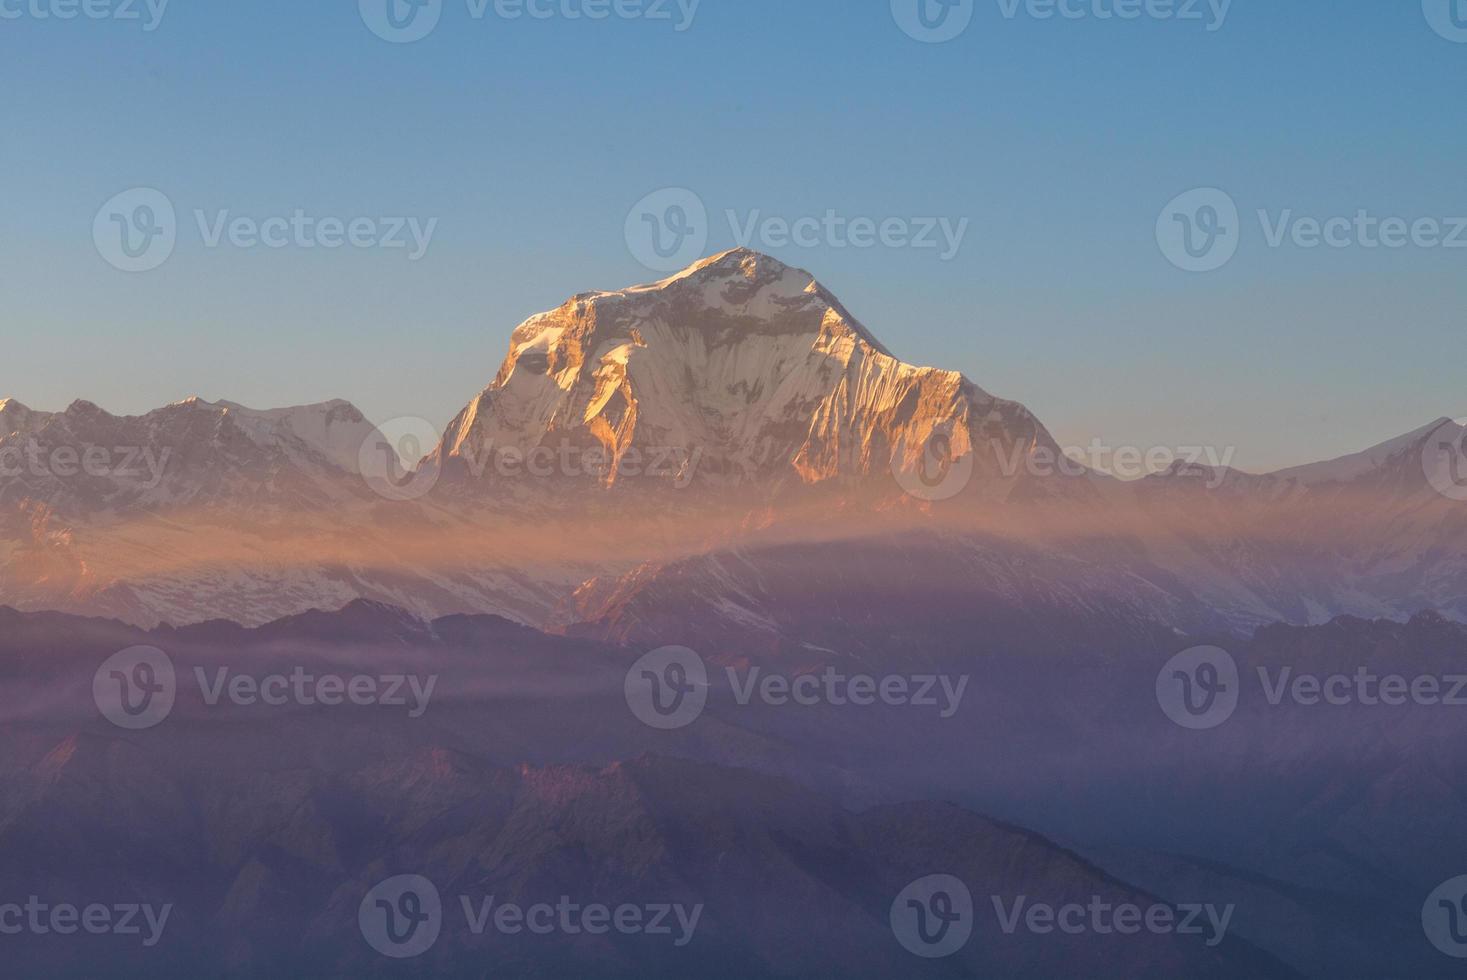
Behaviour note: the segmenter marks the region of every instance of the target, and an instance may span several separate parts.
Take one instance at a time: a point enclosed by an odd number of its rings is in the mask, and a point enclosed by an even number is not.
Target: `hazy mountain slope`
[[[316,976],[477,975],[488,958],[502,975],[789,977],[910,975],[1046,977],[1078,955],[1107,977],[1291,976],[1277,961],[1232,938],[1210,948],[1201,937],[1008,935],[999,929],[989,898],[1152,904],[1156,899],[1109,877],[1037,836],[943,805],[911,804],[852,814],[790,783],[743,771],[650,756],[602,767],[493,768],[468,755],[440,749],[403,753],[381,764],[332,771],[293,762],[209,772],[151,740],[151,751],[125,740],[83,735],[66,738],[5,785],[8,802],[0,825],[1,885],[21,893],[106,894],[175,905],[166,940],[155,952],[77,941],[58,954],[32,936],[10,945],[11,969],[44,963],[49,976],[80,976],[106,962],[109,970],[151,969],[232,976],[282,972]],[[467,928],[459,897],[522,905],[560,901],[701,906],[696,928],[683,946],[652,935],[472,935]],[[936,868],[971,883],[978,918],[973,938],[956,957],[929,965],[901,949],[891,932],[888,909],[905,886]],[[358,906],[372,886],[401,872],[422,875],[445,899],[441,936],[422,958],[398,963],[369,949],[358,927]]]

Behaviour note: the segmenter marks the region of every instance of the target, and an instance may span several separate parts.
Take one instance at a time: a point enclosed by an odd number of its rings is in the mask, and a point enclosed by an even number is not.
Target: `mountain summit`
[[[839,478],[882,475],[888,482],[894,455],[919,456],[938,439],[954,459],[972,454],[980,439],[1001,451],[979,454],[995,465],[999,456],[1054,442],[1027,408],[991,395],[956,372],[913,366],[899,360],[809,273],[745,248],[710,257],[663,281],[610,292],[581,293],[555,310],[529,318],[512,333],[509,353],[494,381],[450,424],[436,458],[451,470],[455,461],[482,464],[483,454],[563,445],[594,452],[608,462],[599,478],[608,486],[624,479],[628,457],[676,459],[683,468],[671,476],[722,487],[751,484],[815,484]]]

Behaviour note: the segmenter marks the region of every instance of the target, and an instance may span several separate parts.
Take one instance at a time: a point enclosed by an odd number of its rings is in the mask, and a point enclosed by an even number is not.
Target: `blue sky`
[[[548,19],[472,18],[466,0],[445,0],[437,28],[420,42],[396,45],[373,35],[353,1],[171,2],[154,31],[136,21],[36,18],[62,0],[2,0],[0,79],[10,96],[0,134],[0,329],[6,354],[0,393],[49,410],[84,397],[116,412],[140,412],[194,393],[263,407],[348,397],[376,420],[416,414],[442,424],[494,376],[516,323],[578,291],[659,279],[636,261],[622,230],[634,202],[663,187],[691,188],[711,212],[708,252],[736,244],[723,214],[968,220],[957,256],[910,248],[766,247],[779,258],[812,271],[903,359],[959,369],[994,393],[1026,402],[1065,443],[1236,447],[1236,464],[1257,469],[1339,455],[1467,409],[1460,354],[1467,298],[1467,248],[1269,247],[1255,213],[1416,219],[1467,216],[1467,128],[1461,124],[1467,48],[1434,32],[1420,1],[1234,0],[1216,31],[1204,1],[1201,20],[1099,18],[1116,0],[1082,0],[1079,20],[1004,14],[1005,0],[975,0],[970,26],[948,43],[922,44],[899,29],[887,0],[702,0],[687,31],[667,19],[570,20],[558,11]],[[416,262],[404,250],[205,247],[193,211],[263,219],[300,210],[313,217],[438,218],[429,250]],[[162,190],[179,214],[177,249],[159,269],[127,274],[104,262],[92,240],[93,219],[109,197],[138,186]],[[1240,210],[1238,255],[1216,272],[1181,272],[1157,248],[1156,221],[1170,199],[1200,186],[1224,189]]]

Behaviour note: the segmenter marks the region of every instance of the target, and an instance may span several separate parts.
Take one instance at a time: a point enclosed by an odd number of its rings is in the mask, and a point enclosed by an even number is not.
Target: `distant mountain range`
[[[539,628],[598,628],[623,638],[671,617],[690,631],[763,647],[831,643],[810,599],[837,587],[873,624],[900,617],[887,595],[923,591],[929,604],[967,603],[1007,622],[1046,620],[1082,634],[1093,617],[1128,621],[1143,631],[1247,631],[1267,622],[1319,623],[1337,615],[1408,616],[1425,607],[1467,619],[1467,505],[1432,479],[1467,481],[1443,447],[1460,446],[1464,428],[1445,419],[1356,455],[1260,476],[1188,462],[1129,484],[1068,462],[1048,430],[1023,405],[995,397],[959,373],[903,364],[809,274],[743,248],[709,258],[658,284],[582,294],[516,328],[498,374],[433,443],[370,423],[346,401],[269,411],[192,399],[137,417],[115,417],[84,401],[52,414],[0,401],[0,603],[118,617],[143,625],[223,618],[251,624],[366,597],[429,615],[493,612]]]

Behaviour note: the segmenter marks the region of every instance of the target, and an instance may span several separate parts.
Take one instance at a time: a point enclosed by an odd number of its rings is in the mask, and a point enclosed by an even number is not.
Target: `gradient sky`
[[[978,0],[968,31],[944,45],[917,43],[897,28],[887,0],[702,0],[690,30],[644,20],[472,20],[464,0],[447,0],[437,31],[416,44],[389,44],[368,31],[353,1],[172,2],[155,32],[128,21],[0,19],[0,81],[8,95],[0,141],[0,394],[49,410],[83,397],[117,413],[138,413],[195,393],[265,407],[347,397],[375,420],[417,414],[441,425],[494,377],[515,324],[577,292],[661,278],[639,266],[623,239],[625,216],[642,195],[669,185],[695,189],[715,217],[709,251],[732,246],[724,209],[778,216],[947,216],[972,222],[955,260],[912,249],[766,248],[816,275],[901,358],[961,370],[991,392],[1025,402],[1065,442],[1142,446],[1235,445],[1237,466],[1265,468],[1340,455],[1467,409],[1461,354],[1467,295],[1467,249],[1266,248],[1256,208],[1317,216],[1467,217],[1467,126],[1462,125],[1467,49],[1434,33],[1418,0],[1235,0],[1219,31],[1194,21],[1005,18],[998,0]],[[192,225],[194,208],[264,218],[301,208],[316,216],[414,216],[440,219],[430,252],[414,264],[401,251],[205,249]],[[162,189],[179,208],[178,251],[157,271],[127,275],[104,262],[92,244],[92,217],[109,197],[137,185]],[[1226,268],[1200,276],[1173,268],[1155,243],[1156,218],[1174,195],[1206,185],[1228,190],[1243,212],[1241,250]],[[3,0],[9,11],[55,0]]]

